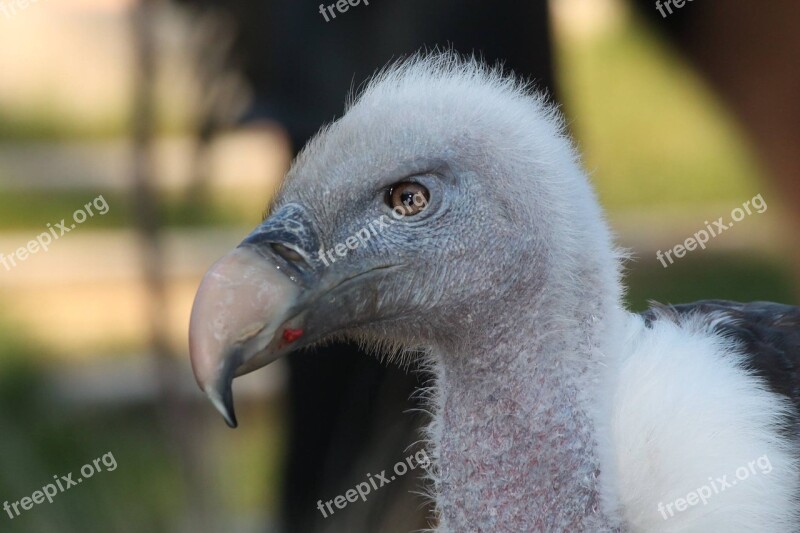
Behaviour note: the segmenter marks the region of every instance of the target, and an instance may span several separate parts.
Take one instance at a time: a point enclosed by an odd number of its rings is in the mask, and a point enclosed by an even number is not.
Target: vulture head
[[[467,357],[469,352],[519,325],[520,312],[553,296],[578,298],[578,290],[563,292],[556,289],[563,284],[582,285],[574,276],[613,260],[598,209],[557,112],[523,83],[477,63],[446,54],[407,60],[377,75],[342,118],[321,131],[296,159],[263,222],[238,247],[212,267],[203,280],[193,308],[190,330],[191,357],[197,381],[232,425],[231,385],[233,378],[256,369],[293,350],[334,337],[348,337],[393,347]],[[540,318],[539,326],[564,317],[557,314],[577,302],[560,301]],[[587,262],[594,250],[603,251]]]
[[[494,398],[535,395],[515,381],[522,352],[527,365],[560,370],[557,379],[569,384],[568,375],[585,373],[588,363],[583,357],[569,362],[559,354],[590,337],[590,317],[618,301],[617,263],[607,228],[559,114],[525,83],[473,60],[463,60],[450,53],[415,57],[385,69],[372,80],[339,120],[323,129],[296,159],[262,224],[208,271],[198,292],[191,317],[190,350],[196,380],[231,426],[235,426],[231,387],[234,378],[265,365],[291,351],[334,338],[350,338],[401,351],[437,366],[439,390],[447,390],[449,379],[468,385],[463,394],[496,391]],[[559,349],[542,348],[545,338]],[[574,334],[575,323],[587,329]]]

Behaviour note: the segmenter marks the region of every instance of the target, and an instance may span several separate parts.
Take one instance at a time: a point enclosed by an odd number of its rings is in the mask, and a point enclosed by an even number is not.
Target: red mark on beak
[[[282,338],[286,343],[292,343],[301,337],[304,333],[302,329],[286,329],[283,331]]]

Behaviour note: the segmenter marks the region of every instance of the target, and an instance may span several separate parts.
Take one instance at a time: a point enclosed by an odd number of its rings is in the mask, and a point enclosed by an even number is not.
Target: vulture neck
[[[605,295],[597,294],[600,280],[589,277],[579,298],[567,299],[581,306],[554,299],[536,306],[534,298],[520,298],[519,302],[508,302],[507,308],[527,310],[527,314],[503,317],[505,321],[487,324],[481,335],[470,335],[468,340],[441,352],[434,365],[437,375],[437,407],[430,433],[438,468],[435,479],[441,531],[579,531],[608,532],[619,531],[619,523],[601,502],[601,481],[601,458],[597,448],[611,454],[605,431],[594,421],[609,419],[602,414],[608,395],[597,388],[610,386],[604,374],[609,372],[603,355],[615,349],[605,340],[613,337],[623,313],[614,290]],[[602,465],[611,463],[603,456]]]

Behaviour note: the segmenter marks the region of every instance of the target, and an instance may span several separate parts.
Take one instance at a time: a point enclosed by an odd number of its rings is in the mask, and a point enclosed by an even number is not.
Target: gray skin
[[[423,356],[409,356],[430,367],[437,378],[429,393],[433,420],[427,434],[429,452],[434,460],[430,491],[437,504],[439,531],[616,531],[621,528],[612,507],[603,504],[603,468],[611,459],[598,456],[598,441],[606,438],[595,421],[607,415],[595,389],[603,379],[604,340],[621,319],[618,261],[600,210],[556,113],[518,84],[474,63],[443,56],[410,61],[381,75],[339,121],[320,133],[295,162],[265,221],[242,243],[282,269],[302,288],[290,311],[291,325],[305,331],[293,349],[335,337],[355,338],[384,349],[419,350]],[[424,211],[395,221],[371,235],[368,241],[325,267],[318,250],[331,250],[381,217],[393,218],[385,201],[386,189],[406,180],[422,184],[431,194]]]

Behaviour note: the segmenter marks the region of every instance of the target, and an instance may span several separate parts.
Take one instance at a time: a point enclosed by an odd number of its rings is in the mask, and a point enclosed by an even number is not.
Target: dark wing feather
[[[654,321],[667,319],[678,323],[691,316],[706,318],[715,331],[726,337],[733,339],[742,347],[747,357],[746,362],[756,376],[760,376],[773,391],[789,398],[795,406],[800,420],[800,307],[768,302],[742,303],[718,300],[707,300],[689,304],[669,305],[654,303],[652,308],[642,314],[648,326]]]

